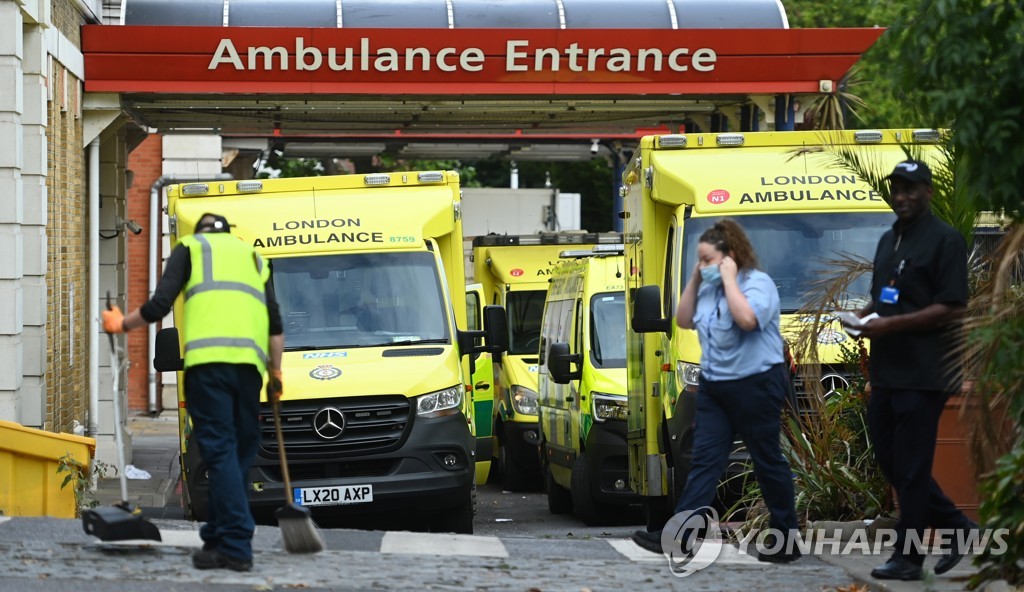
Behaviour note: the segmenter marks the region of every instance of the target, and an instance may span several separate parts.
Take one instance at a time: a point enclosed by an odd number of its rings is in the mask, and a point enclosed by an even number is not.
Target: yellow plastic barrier
[[[88,465],[95,453],[96,439],[61,433],[57,434],[27,427],[12,422],[0,421],[0,513],[6,516],[46,516],[64,518],[76,518],[74,487],[70,483],[62,490],[61,485],[68,473],[57,473],[61,457],[69,455],[81,464]]]

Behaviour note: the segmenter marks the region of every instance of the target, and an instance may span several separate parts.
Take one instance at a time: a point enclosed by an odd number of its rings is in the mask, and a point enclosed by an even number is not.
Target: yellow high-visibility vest
[[[269,317],[265,296],[265,284],[269,276],[269,268],[251,246],[228,233],[201,233],[181,238],[181,243],[189,248],[191,260],[191,273],[184,290],[184,323],[183,327],[185,347],[184,368],[210,363],[254,364],[262,374],[266,368],[269,339]]]

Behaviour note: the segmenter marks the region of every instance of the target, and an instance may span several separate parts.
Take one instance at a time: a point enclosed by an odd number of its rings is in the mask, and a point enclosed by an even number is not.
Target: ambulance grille
[[[314,457],[322,458],[326,455],[359,455],[388,452],[398,449],[404,441],[412,420],[413,409],[408,398],[400,396],[375,396],[283,402],[281,412],[282,433],[289,460]],[[261,455],[273,458],[279,456],[271,408],[263,404],[260,417]]]
[[[805,381],[799,370],[793,378],[797,407],[802,416],[811,416],[819,414],[822,403],[821,397],[827,399],[837,389],[847,389],[859,379],[858,370],[852,367],[834,366],[826,366],[820,370],[821,389],[812,389]]]

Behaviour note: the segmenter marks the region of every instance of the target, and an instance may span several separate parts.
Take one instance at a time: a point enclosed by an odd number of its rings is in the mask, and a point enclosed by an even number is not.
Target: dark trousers
[[[740,435],[753,461],[754,471],[771,515],[770,525],[788,537],[798,528],[795,506],[793,478],[790,466],[781,453],[780,432],[781,410],[788,391],[784,366],[779,364],[764,372],[743,379],[712,382],[701,380],[698,389],[692,465],[684,491],[675,509],[676,513],[694,510],[712,503],[732,449],[736,434]]]
[[[185,374],[186,406],[193,423],[192,443],[198,446],[200,455],[208,471],[209,488],[207,521],[199,530],[205,547],[213,547],[225,555],[242,560],[252,560],[251,542],[255,526],[249,506],[247,485],[248,471],[259,446],[259,400],[263,379],[254,365],[217,363],[190,367]]]
[[[939,420],[948,396],[938,391],[902,390],[876,387],[872,389],[868,407],[868,425],[875,456],[886,479],[895,491],[900,506],[897,534],[896,553],[917,564],[923,563],[922,549],[905,547],[908,531],[916,531],[917,540],[921,540],[925,528],[964,528],[969,521],[944,494],[932,476],[933,463]]]

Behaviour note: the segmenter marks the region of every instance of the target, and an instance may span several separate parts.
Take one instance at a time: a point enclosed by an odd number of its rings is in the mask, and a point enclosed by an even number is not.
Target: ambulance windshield
[[[590,337],[592,361],[596,367],[607,368],[626,368],[626,339],[625,296],[624,292],[610,292],[597,294],[592,297],[590,306],[591,324],[591,333]]]
[[[539,348],[541,323],[546,292],[542,290],[510,291],[506,296],[506,305],[508,317],[509,341],[509,347],[508,354],[519,355],[539,355]]]
[[[804,304],[814,282],[837,272],[827,264],[829,260],[852,258],[872,262],[879,237],[890,228],[895,219],[891,212],[863,212],[859,213],[784,214],[746,215],[731,218],[742,226],[750,238],[759,260],[760,268],[771,276],[778,287],[782,313],[796,313]],[[697,260],[697,244],[700,236],[720,218],[704,217],[686,219],[684,230],[683,277],[688,278]],[[845,310],[856,309],[866,304],[870,296],[870,274],[866,273],[851,282],[848,290],[836,304],[836,308]]]
[[[427,252],[371,253],[276,258],[272,260],[274,290],[285,326],[285,351],[356,347],[365,347],[427,343],[448,343],[450,339],[440,277],[433,255]]]

